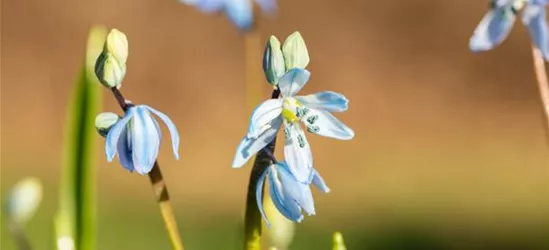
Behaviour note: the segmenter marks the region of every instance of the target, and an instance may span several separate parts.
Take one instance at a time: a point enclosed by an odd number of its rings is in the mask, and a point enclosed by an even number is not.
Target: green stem
[[[268,150],[262,150],[257,153],[250,176],[246,203],[245,220],[245,236],[243,248],[245,250],[261,250],[261,240],[262,218],[256,203],[256,190],[258,181],[263,172],[272,164],[272,158],[270,152],[274,153],[276,142],[276,136],[265,148]],[[273,91],[271,98],[275,99],[279,97],[280,91],[277,89]]]
[[[23,229],[20,224],[14,221],[10,221],[9,224],[9,230],[14,238],[18,247],[19,250],[31,250],[32,248],[28,239]]]
[[[534,66],[534,70],[538,86],[543,107],[545,121],[545,125],[549,127],[549,84],[545,67],[545,63],[542,55],[540,51],[534,46],[532,46],[532,53]],[[546,130],[549,140],[549,128],[546,128]]]

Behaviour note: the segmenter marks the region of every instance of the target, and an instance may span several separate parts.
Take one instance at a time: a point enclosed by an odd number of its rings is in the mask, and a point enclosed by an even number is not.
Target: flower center
[[[293,123],[298,122],[308,111],[308,109],[302,105],[299,101],[294,98],[286,98],[283,102],[283,106],[282,115],[288,122]]]

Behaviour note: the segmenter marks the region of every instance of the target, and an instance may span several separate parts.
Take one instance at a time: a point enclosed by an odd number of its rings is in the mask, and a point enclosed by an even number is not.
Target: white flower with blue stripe
[[[267,168],[260,178],[256,190],[256,199],[257,205],[267,225],[270,226],[269,221],[264,211],[263,204],[263,188],[265,180],[268,179],[270,195],[274,205],[281,214],[290,220],[296,222],[301,222],[304,218],[302,210],[310,216],[315,214],[314,202],[311,190],[309,184],[298,181],[291,172],[291,168],[284,162],[278,162]],[[321,191],[325,193],[331,192],[321,176],[315,169],[312,169],[312,183]]]
[[[195,6],[199,10],[206,13],[216,13],[221,12],[225,13],[233,24],[240,30],[246,31],[252,28],[254,22],[253,11],[253,0],[178,0],[185,4]],[[255,0],[255,1],[263,12],[270,14],[274,13],[277,9],[276,0]]]
[[[282,98],[268,100],[259,105],[252,114],[247,134],[243,139],[238,147],[232,168],[240,168],[255,154],[272,141],[283,124],[285,136],[284,152],[286,161],[293,176],[299,181],[306,184],[310,183],[313,176],[313,159],[310,147],[304,132],[300,125],[300,122],[304,124],[308,132],[327,137],[343,140],[351,140],[354,136],[354,132],[330,113],[333,112],[342,112],[348,110],[348,100],[342,95],[338,93],[327,91],[305,96],[295,96],[303,88],[310,78],[310,73],[307,69],[293,68],[283,75],[278,82],[278,86]]]
[[[549,2],[549,0],[490,0],[490,10],[485,15],[475,30],[473,35],[470,40],[469,46],[472,51],[477,52],[490,50],[501,44],[507,37],[512,27],[519,12],[523,9],[522,18],[522,23],[527,27],[533,43],[541,52],[545,59],[549,61],[549,45],[548,26],[546,18],[546,6]]]
[[[125,113],[124,117],[118,121],[110,128],[106,137],[105,149],[108,162],[111,162],[117,153],[120,162],[122,166],[131,172],[135,171],[141,175],[145,175],[149,173],[153,167],[158,155],[161,138],[161,130],[158,122],[154,119],[153,114],[160,118],[166,125],[171,135],[173,153],[176,159],[179,159],[179,135],[176,127],[170,118],[166,115],[146,105],[130,106]]]

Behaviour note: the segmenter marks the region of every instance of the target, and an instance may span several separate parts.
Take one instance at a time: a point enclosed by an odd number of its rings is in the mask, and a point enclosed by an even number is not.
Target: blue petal
[[[133,172],[135,168],[133,163],[132,156],[132,152],[130,134],[128,133],[128,129],[127,127],[123,129],[123,130],[118,141],[118,149],[119,161],[122,166],[131,172]]]
[[[130,125],[131,137],[131,141],[133,153],[132,158],[135,169],[138,173],[143,175],[149,173],[152,168],[153,167],[157,157],[160,143],[159,133],[156,127],[152,116],[147,109],[141,106],[137,106],[136,109],[137,109],[135,117],[131,121]]]
[[[309,132],[323,136],[336,139],[343,140],[349,140],[355,137],[354,131],[340,121],[329,112],[320,110],[311,109],[304,118],[303,121],[307,127]]]
[[[276,12],[277,10],[277,5],[276,0],[256,0],[256,1],[263,12],[267,14],[272,14]]]
[[[267,129],[268,129],[272,121],[280,116],[282,112],[282,105],[283,99],[269,99],[258,106],[253,112],[250,119],[248,132],[247,136],[250,138],[256,138],[261,134]]]
[[[303,216],[301,213],[300,208],[296,202],[290,198],[284,195],[282,187],[280,181],[278,181],[276,171],[270,171],[269,178],[269,186],[271,198],[273,201],[273,203],[279,212],[284,216],[290,220],[297,222],[301,222],[303,220]]]
[[[252,4],[250,0],[226,0],[225,11],[226,14],[234,25],[236,25],[240,30],[245,31],[249,30],[253,25],[253,11]]]
[[[271,226],[269,221],[264,211],[263,204],[263,189],[266,176],[269,172],[271,168],[272,167],[269,167],[263,172],[258,180],[256,188],[256,202],[259,210],[262,216],[266,223],[267,227]]]
[[[301,183],[292,175],[288,166],[284,163],[279,163],[277,169],[284,195],[286,199],[290,199],[295,201],[308,215],[314,215],[315,213],[314,203],[312,193],[308,184]]]
[[[325,193],[329,193],[330,191],[330,189],[326,184],[324,180],[316,169],[313,169],[313,175],[312,184],[313,184],[320,190]]]
[[[196,8],[203,12],[208,13],[213,13],[218,12],[222,10],[226,1],[224,0],[190,0]],[[189,2],[189,0],[183,0],[184,3],[186,1]]]
[[[286,124],[286,130],[284,130],[290,134],[286,138],[284,149],[285,158],[292,174],[298,181],[304,183],[309,184],[312,178],[311,171],[313,164],[313,159],[311,149],[309,144],[303,131],[297,122],[296,124]]]
[[[283,97],[292,97],[296,95],[305,85],[308,81],[311,75],[309,71],[305,69],[297,68],[293,68],[284,74],[280,79],[278,83],[279,88]]]
[[[167,127],[169,131],[171,136],[172,146],[173,153],[176,159],[179,159],[179,152],[178,154],[179,149],[180,139],[178,131],[175,125],[169,117],[163,113],[151,107],[144,105],[142,106],[146,108],[146,109],[153,113],[161,119]],[[159,137],[161,137],[161,131],[159,127],[158,129],[159,133]]]
[[[490,10],[483,18],[475,30],[473,35],[470,40],[469,45],[470,49],[475,52],[490,50],[502,43],[508,35],[517,16],[513,13],[511,5],[506,5],[502,7]]]
[[[126,112],[123,118],[110,128],[106,138],[105,145],[105,149],[108,162],[111,162],[116,154],[117,150],[117,146],[120,135],[130,120],[135,114],[135,107],[130,107]]]
[[[532,39],[534,44],[541,52],[545,59],[545,60],[549,60],[549,43],[548,26],[546,18],[546,10],[545,6],[541,5],[527,5],[523,13],[522,21],[527,27]]]
[[[233,168],[239,168],[243,166],[250,158],[269,143],[273,141],[276,136],[279,129],[282,124],[283,119],[280,117],[271,122],[270,128],[265,131],[255,139],[254,138],[244,137],[237,149],[236,155],[232,165]]]
[[[311,95],[303,96],[297,96],[296,99],[307,107],[317,109],[324,110],[332,112],[342,112],[348,109],[348,101],[343,94],[330,91],[325,91],[323,92],[319,92]]]

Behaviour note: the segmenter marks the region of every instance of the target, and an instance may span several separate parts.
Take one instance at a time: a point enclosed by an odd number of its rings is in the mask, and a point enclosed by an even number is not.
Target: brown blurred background
[[[260,32],[265,42],[272,33],[282,39],[297,29],[302,33],[309,47],[311,80],[302,93],[330,90],[344,93],[350,100],[350,111],[336,115],[356,131],[353,141],[337,141],[310,135],[316,165],[333,191],[329,194],[314,193],[318,213],[298,226],[294,249],[329,249],[331,231],[342,230],[351,249],[549,249],[549,151],[539,97],[533,73],[528,35],[519,21],[505,43],[492,52],[473,54],[468,49],[469,36],[487,9],[488,1],[393,0],[379,1],[357,0],[280,0],[277,18],[260,18]],[[239,232],[250,166],[236,171],[230,167],[237,145],[245,133],[251,108],[245,102],[244,39],[224,16],[203,14],[174,0],[68,1],[2,0],[1,5],[1,143],[2,193],[22,176],[34,175],[45,181],[46,200],[30,230],[40,249],[50,249],[51,217],[55,211],[66,104],[83,57],[87,34],[91,25],[99,24],[125,32],[130,42],[128,70],[123,86],[124,93],[132,102],[149,104],[171,116],[181,132],[181,160],[174,161],[166,136],[159,155],[183,229],[183,238],[195,249],[238,249]],[[115,162],[107,164],[98,138],[99,249],[169,249],[147,179],[127,172]],[[104,90],[104,111],[119,112],[114,99]],[[221,246],[214,246],[208,232],[222,232],[229,232]],[[3,224],[2,249],[13,249],[13,243],[6,236]],[[269,85],[264,84],[264,98],[269,96]],[[142,239],[149,237],[155,244]]]

